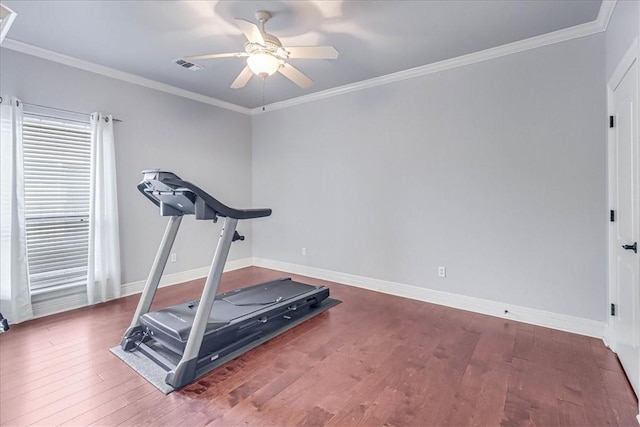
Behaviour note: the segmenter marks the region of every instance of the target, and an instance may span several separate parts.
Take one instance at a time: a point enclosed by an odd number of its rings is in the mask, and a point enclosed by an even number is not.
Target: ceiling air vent
[[[203,68],[203,67],[194,63],[187,61],[183,59],[178,59],[174,61],[177,65],[178,65],[184,68],[188,69],[192,71],[197,71]]]

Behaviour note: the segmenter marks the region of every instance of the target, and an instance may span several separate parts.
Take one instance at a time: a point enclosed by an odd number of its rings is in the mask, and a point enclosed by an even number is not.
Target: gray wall
[[[606,173],[604,34],[599,34],[431,75],[424,76],[258,115],[253,118],[253,202],[274,208],[273,217],[254,224],[254,256],[472,296],[596,320],[604,320],[606,304]],[[447,279],[436,277],[439,264],[447,267]],[[301,256],[301,247],[307,247],[308,256]]]
[[[640,1],[634,0],[618,0],[615,7],[606,32],[606,79],[608,81],[622,58],[629,48],[631,44],[636,37],[640,37]]]
[[[166,219],[159,216],[157,209],[137,192],[136,186],[141,177],[139,172],[144,169],[161,168],[173,171],[185,179],[195,183],[232,206],[249,206],[251,202],[251,129],[249,116],[208,105],[8,50],[0,49],[0,93],[17,96],[25,102],[83,112],[101,111],[112,114],[124,122],[115,124],[115,133],[123,284],[146,278],[164,230]],[[184,220],[174,248],[178,261],[167,266],[166,273],[178,272],[207,266],[212,259],[221,224],[194,220],[190,217]],[[247,241],[233,245],[229,260],[251,257],[250,226],[240,224],[239,231],[247,233]]]

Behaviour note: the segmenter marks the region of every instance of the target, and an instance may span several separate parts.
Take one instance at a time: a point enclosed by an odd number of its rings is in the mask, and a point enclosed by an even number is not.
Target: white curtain
[[[22,141],[22,103],[16,98],[2,97],[0,104],[0,222],[0,312],[13,324],[33,318],[28,275],[24,205],[23,156]]]
[[[92,145],[90,207],[89,256],[87,286],[88,304],[94,304],[120,297],[121,291],[119,228],[116,183],[115,152],[112,116],[107,116],[94,112],[91,116],[91,141]]]

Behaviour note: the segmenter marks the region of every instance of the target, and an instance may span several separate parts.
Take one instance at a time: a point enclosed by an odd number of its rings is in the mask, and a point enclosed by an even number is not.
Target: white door
[[[640,397],[640,255],[637,251],[640,229],[640,148],[638,140],[638,49],[636,44],[625,58],[609,84],[610,94],[610,114],[614,117],[611,130],[610,167],[610,202],[615,213],[610,230],[610,301],[615,304],[616,312],[611,322],[612,329],[611,346],[617,354],[635,392]]]

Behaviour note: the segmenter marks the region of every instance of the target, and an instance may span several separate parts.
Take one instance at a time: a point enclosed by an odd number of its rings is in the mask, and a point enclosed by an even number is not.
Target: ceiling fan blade
[[[253,73],[249,68],[247,65],[240,73],[231,85],[230,87],[234,89],[236,89],[244,87],[250,79],[252,77]]]
[[[241,19],[235,19],[236,24],[245,36],[248,41],[252,43],[258,43],[263,46],[265,46],[265,41],[263,37],[262,33],[258,27],[254,24],[248,21]]]
[[[282,74],[289,79],[299,86],[303,88],[308,88],[313,85],[313,81],[307,76],[296,68],[289,64],[285,63],[277,70]]]
[[[285,48],[289,53],[289,58],[300,59],[337,59],[338,55],[338,51],[332,46],[302,46],[298,47],[289,47]]]
[[[183,58],[190,61],[195,60],[203,60],[220,58],[233,57],[245,57],[249,55],[245,52],[237,52],[233,53],[210,54],[188,56]]]

